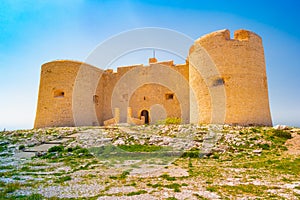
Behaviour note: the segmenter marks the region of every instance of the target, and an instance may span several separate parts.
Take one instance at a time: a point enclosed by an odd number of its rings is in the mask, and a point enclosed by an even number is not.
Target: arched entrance
[[[142,110],[141,112],[141,116],[144,116],[145,118],[145,124],[149,124],[149,112],[146,110]]]

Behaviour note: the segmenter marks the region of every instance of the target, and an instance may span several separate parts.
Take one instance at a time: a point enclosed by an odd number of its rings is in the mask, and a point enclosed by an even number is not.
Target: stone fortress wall
[[[220,30],[198,38],[190,49],[186,63],[174,65],[173,61],[158,62],[155,58],[149,58],[149,66],[138,65],[134,66],[119,67],[115,73],[112,69],[103,70],[81,62],[62,60],[47,63],[42,66],[37,110],[34,128],[56,126],[107,125],[113,123],[122,123],[127,122],[135,124],[154,123],[167,117],[176,118],[181,118],[183,123],[211,123],[253,125],[272,125],[269,104],[265,60],[261,38],[254,33],[246,30],[235,31],[233,40],[229,37],[231,33],[227,30]]]

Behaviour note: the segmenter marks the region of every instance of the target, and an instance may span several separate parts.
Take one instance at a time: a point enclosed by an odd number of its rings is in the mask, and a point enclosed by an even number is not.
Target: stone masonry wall
[[[234,38],[230,40],[230,33],[227,29],[209,34],[198,39],[195,43],[201,45],[207,52],[217,67],[222,79],[222,81],[225,87],[226,95],[226,106],[225,123],[229,124],[256,125],[271,125],[272,123],[269,106],[268,93],[265,62],[264,57],[264,51],[261,38],[259,36],[252,32],[244,30],[239,30],[234,33]]]
[[[73,88],[76,77],[79,67],[83,63],[72,61],[67,61],[62,60],[58,61],[55,61],[43,64],[41,70],[40,83],[36,116],[34,127],[37,128],[43,127],[62,126],[74,126],[74,123],[72,109],[72,96]]]
[[[114,109],[118,109],[118,121],[122,123],[126,121],[128,107],[132,108],[132,118],[139,119],[143,109],[148,110],[151,123],[166,117],[181,117],[183,123],[218,123],[248,125],[272,125],[269,105],[267,81],[264,51],[261,38],[253,32],[242,30],[235,31],[233,40],[229,37],[231,33],[227,30],[221,30],[206,35],[196,40],[189,52],[187,62],[183,64],[174,65],[173,61],[158,62],[155,58],[149,59],[149,66],[137,65],[118,68],[116,73],[109,69],[105,71],[82,62],[60,60],[46,63],[42,66],[35,124],[34,128],[59,126],[94,125],[103,125],[105,121],[114,119]]]

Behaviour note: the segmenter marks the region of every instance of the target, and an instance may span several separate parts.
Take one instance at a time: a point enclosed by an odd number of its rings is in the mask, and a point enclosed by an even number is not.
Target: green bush
[[[159,177],[166,179],[165,180],[171,181],[175,181],[177,179],[175,177],[171,177],[171,176],[167,174],[164,174]]]
[[[74,152],[78,154],[80,154],[81,153],[86,155],[89,154],[89,150],[85,148],[81,148],[74,151]]]
[[[147,193],[147,191],[143,190],[138,190],[140,191],[132,192],[128,193],[127,196],[131,196],[143,194]]]
[[[31,195],[26,197],[27,200],[41,200],[46,199],[40,194],[31,194]]]
[[[184,158],[199,158],[200,154],[200,150],[187,150],[189,151],[184,152],[181,157]]]
[[[81,147],[77,145],[76,147],[71,147],[67,148],[67,152],[71,152],[75,151],[79,149],[83,149]]]
[[[0,146],[0,152],[4,152],[2,151],[6,150],[6,147]]]
[[[283,130],[273,130],[273,136],[274,136],[286,139],[291,139],[292,137],[290,132],[287,132]]]
[[[164,147],[152,145],[145,145],[135,144],[133,145],[119,145],[118,147],[123,150],[125,151],[132,152],[152,152],[157,151],[162,149]]]
[[[65,176],[61,177],[53,182],[57,183],[62,183],[68,181],[70,181],[72,178],[69,176]]]
[[[167,118],[164,120],[162,120],[157,123],[159,124],[163,124],[167,125],[176,124],[181,124],[181,119],[179,118]]]
[[[19,150],[24,150],[25,148],[25,144],[24,146],[23,144],[19,146]]]
[[[126,179],[126,177],[131,173],[129,171],[125,171],[121,173],[123,174],[120,175],[120,179]]]
[[[266,144],[259,144],[258,146],[264,150],[269,150],[270,149],[270,145],[265,143]]]
[[[63,152],[64,151],[64,147],[61,145],[59,146],[54,146],[48,149],[49,154],[51,152]]]

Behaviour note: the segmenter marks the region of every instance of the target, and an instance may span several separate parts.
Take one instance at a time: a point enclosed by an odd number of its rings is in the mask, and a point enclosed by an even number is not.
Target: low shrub
[[[48,149],[48,151],[49,153],[54,152],[63,152],[64,150],[64,146],[60,145],[58,146],[54,146]]]
[[[25,149],[25,145],[21,144],[23,145],[20,145],[18,149],[20,150],[24,150]]]
[[[272,133],[273,131],[273,136],[274,136],[286,139],[291,139],[292,138],[291,133],[283,130],[273,130]]]
[[[179,118],[165,118],[167,119],[158,121],[158,124],[163,124],[167,125],[176,124],[181,124],[181,121],[183,121]]]

